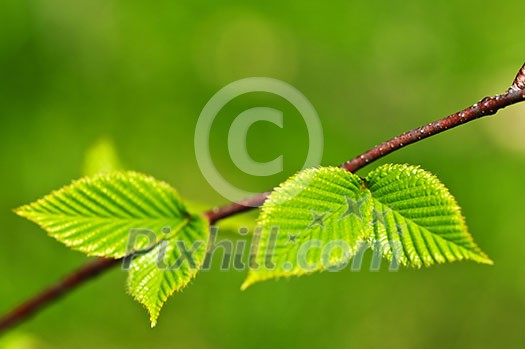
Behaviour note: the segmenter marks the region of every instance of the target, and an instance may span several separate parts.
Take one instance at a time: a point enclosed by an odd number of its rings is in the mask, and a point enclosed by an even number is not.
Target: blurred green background
[[[485,95],[501,92],[508,87],[525,58],[522,13],[525,6],[522,0],[510,0],[503,7],[486,0],[447,2],[394,1],[339,1],[312,3],[268,0],[259,4],[225,1],[2,0],[0,4],[0,231],[0,313],[7,310],[85,262],[87,258],[60,245],[34,225],[16,216],[10,211],[80,177],[86,150],[101,137],[111,137],[125,166],[171,182],[186,198],[214,205],[226,202],[207,182],[197,166],[193,148],[193,134],[199,113],[212,95],[228,83],[244,77],[263,76],[284,80],[299,89],[316,107],[324,126],[325,146],[323,165],[336,165],[389,137],[467,106]],[[259,284],[243,292],[238,289],[246,273],[210,271],[201,273],[189,288],[169,300],[156,329],[150,329],[145,311],[125,293],[125,274],[117,268],[89,283],[12,332],[1,344],[5,348],[141,348],[145,347],[234,348],[261,347],[442,348],[523,348],[525,337],[525,265],[523,261],[525,238],[525,182],[525,104],[398,151],[383,161],[419,164],[438,175],[458,199],[475,239],[496,263],[494,268],[465,262],[422,270],[341,272]],[[212,155],[221,173],[233,183],[248,190],[267,190],[295,172],[304,161],[309,144],[299,114],[283,99],[270,95],[250,94],[235,99],[221,112],[212,131]],[[284,154],[285,172],[264,179],[241,174],[229,158],[226,137],[231,121],[244,109],[261,105],[285,111],[285,129],[259,122],[249,131],[248,150],[256,160],[267,161]]]

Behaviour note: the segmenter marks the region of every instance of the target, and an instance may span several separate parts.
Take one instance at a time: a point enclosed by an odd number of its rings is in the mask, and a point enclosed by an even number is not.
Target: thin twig
[[[405,146],[482,117],[495,114],[498,110],[525,100],[525,63],[515,79],[511,87],[503,94],[485,98],[471,106],[447,117],[404,133],[388,141],[376,146],[342,165],[341,167],[351,172],[355,172],[367,165],[388,154]],[[89,280],[114,266],[119,264],[121,260],[115,259],[98,258],[70,274],[58,283],[25,302],[0,318],[0,334],[26,320],[39,311]],[[266,192],[255,196],[238,203],[232,203],[203,213],[211,225],[223,219],[245,212],[262,205],[270,193]]]
[[[222,219],[230,217],[234,215],[239,214],[260,206],[264,203],[270,192],[266,192],[254,196],[238,203],[232,203],[221,207],[215,208],[203,214],[207,218],[211,225]]]
[[[369,150],[345,163],[342,167],[351,172],[355,172],[370,163],[375,161],[384,156],[403,147],[421,140],[482,117],[495,114],[499,110],[516,103],[523,101],[525,98],[525,64],[524,64],[515,79],[511,86],[505,93],[491,97],[486,97],[469,107],[449,116],[404,133]]]
[[[0,333],[5,331],[26,320],[39,311],[87,281],[95,277],[104,271],[120,263],[120,260],[116,259],[97,258],[78,269],[54,285],[43,291],[38,295],[23,303],[5,315],[0,320]]]
[[[76,270],[58,282],[27,301],[21,304],[0,318],[0,334],[27,320],[42,309],[64,296],[89,280],[94,278],[103,272],[121,263],[123,258],[117,259],[97,258]],[[211,225],[222,219],[236,215],[262,205],[269,193],[263,193],[238,203],[234,203],[210,210],[203,214]]]

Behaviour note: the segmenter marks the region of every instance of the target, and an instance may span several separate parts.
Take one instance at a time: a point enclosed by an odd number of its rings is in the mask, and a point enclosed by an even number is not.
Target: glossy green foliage
[[[158,237],[163,227],[176,227],[188,214],[177,193],[167,184],[145,175],[134,172],[113,172],[79,180],[33,203],[17,209],[16,213],[40,225],[48,234],[71,248],[92,256],[120,258],[129,253],[129,232],[134,229],[145,229],[153,231]],[[135,250],[149,246],[144,239],[140,239],[141,246],[132,246]]]
[[[167,184],[145,175],[133,172],[113,172],[98,175],[92,178],[81,179],[33,203],[17,209],[16,213],[40,225],[51,236],[73,249],[83,252],[88,255],[112,258],[125,258],[129,265],[128,289],[132,296],[149,309],[152,325],[155,325],[158,315],[163,304],[172,293],[181,289],[195,276],[204,259],[208,235],[208,223],[201,215],[189,213],[175,191]]]
[[[461,260],[471,260],[482,263],[492,264],[491,260],[477,246],[469,233],[459,207],[454,198],[447,189],[434,175],[415,166],[399,165],[384,165],[369,174],[365,180],[366,187],[371,191],[374,209],[374,215],[372,219],[374,231],[372,247],[378,249],[390,260],[394,258],[402,264],[416,267],[427,266],[437,263],[451,262]]]
[[[83,174],[87,176],[92,176],[101,173],[108,173],[114,171],[119,171],[123,169],[122,165],[112,140],[104,137],[97,140],[86,152],[83,167]]]
[[[477,246],[468,232],[459,207],[449,192],[435,176],[417,167],[405,165],[383,165],[363,178],[339,168],[329,167],[305,170],[290,178],[272,193],[262,208],[251,248],[249,275],[242,287],[244,289],[256,282],[273,278],[297,276],[319,271],[338,271],[345,267],[365,242],[381,255],[397,264],[416,267],[461,260],[471,260],[482,263],[493,263]],[[135,172],[102,172],[94,177],[81,179],[33,203],[15,210],[18,214],[38,224],[57,240],[72,248],[88,255],[123,259],[123,266],[129,269],[128,292],[148,309],[152,326],[156,324],[161,308],[171,295],[186,286],[201,268],[206,255],[209,231],[208,223],[203,216],[189,212],[175,191],[168,184]]]
[[[208,223],[203,217],[197,216],[187,217],[175,231],[167,231],[166,237],[149,252],[135,257],[130,267],[128,279],[128,289],[131,295],[149,310],[152,328],[156,325],[158,316],[162,307],[166,301],[175,291],[179,291],[187,285],[200,269],[206,255]]]
[[[363,189],[363,184],[359,177],[342,169],[330,167],[331,168],[308,169],[292,177],[274,191],[263,206],[258,222],[261,228],[258,242],[248,278],[243,285],[243,289],[256,282],[271,278],[304,274],[327,269],[336,268],[350,259],[355,252],[358,241],[362,240],[372,232],[367,220],[371,215],[371,204],[368,191]]]
[[[251,271],[242,287],[245,288],[256,282],[271,278],[298,275],[321,270],[338,270],[346,265],[364,241],[386,258],[400,264],[416,267],[427,266],[448,261],[467,260],[490,264],[490,259],[477,247],[467,229],[457,203],[445,187],[435,176],[417,167],[405,165],[383,165],[362,179],[339,168],[323,168],[306,170],[291,178],[272,193],[262,209],[258,222],[261,228],[261,234]]]

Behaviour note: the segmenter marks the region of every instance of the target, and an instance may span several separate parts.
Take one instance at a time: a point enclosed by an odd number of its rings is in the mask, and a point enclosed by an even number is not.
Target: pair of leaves
[[[149,309],[151,325],[155,326],[161,308],[171,294],[183,288],[197,273],[204,260],[208,231],[208,222],[199,215],[189,213],[176,192],[168,184],[135,172],[113,172],[79,180],[31,204],[17,209],[16,213],[40,225],[49,235],[73,249],[80,251],[90,256],[113,258],[133,258],[129,268],[128,287],[130,294]]]
[[[471,260],[492,265],[491,260],[477,247],[468,231],[456,201],[442,183],[433,175],[417,167],[404,165],[384,165],[369,173],[365,179],[339,168],[308,169],[292,177],[273,192],[263,206],[259,221],[262,229],[250,272],[242,288],[246,288],[256,282],[272,278],[293,276],[324,270],[338,270],[347,265],[364,241],[382,256],[398,264],[415,267],[428,266],[433,264],[463,260]]]
[[[250,248],[256,253],[250,258],[252,265],[243,289],[256,282],[271,278],[299,275],[325,270],[337,270],[354,256],[362,241],[368,241],[378,253],[403,265],[419,267],[433,264],[466,259],[484,263],[492,263],[474,243],[468,232],[457,204],[446,188],[431,174],[416,167],[401,165],[385,165],[372,172],[364,179],[339,168],[323,168],[306,170],[292,177],[273,192],[263,206],[258,222],[261,228],[258,243]],[[149,309],[151,324],[155,325],[162,306],[172,293],[185,287],[196,274],[204,261],[209,231],[208,222],[199,214],[189,212],[175,191],[168,184],[134,172],[113,172],[82,179],[16,211],[20,215],[37,223],[53,237],[71,248],[93,256],[131,259],[128,281],[128,289],[132,296]]]

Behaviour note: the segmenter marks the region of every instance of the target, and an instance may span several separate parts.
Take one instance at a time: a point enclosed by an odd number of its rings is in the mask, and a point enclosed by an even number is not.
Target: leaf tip
[[[248,280],[248,279],[244,281],[240,287],[240,290],[243,291],[247,290],[247,289],[254,283],[250,281],[251,280]]]
[[[139,300],[144,306],[149,314],[149,316],[150,324],[151,328],[155,328],[157,325],[162,306],[160,308],[144,303],[143,302]]]
[[[31,204],[27,204],[13,209],[12,211],[17,215],[24,218],[28,218],[29,213],[31,210]]]
[[[484,264],[486,265],[493,266],[494,265],[494,261],[483,251],[476,245],[477,249],[475,254],[470,258],[469,259],[480,264]]]
[[[156,327],[157,323],[157,319],[155,317],[155,319],[152,317],[150,317],[150,325],[152,329]]]
[[[494,261],[487,256],[488,255],[483,255],[483,257],[480,261],[480,263],[485,264],[491,266],[495,265],[494,264]]]
[[[259,277],[255,274],[251,272],[249,272],[248,275],[242,284],[240,288],[241,291],[245,291],[256,283],[262,281],[260,277]]]

